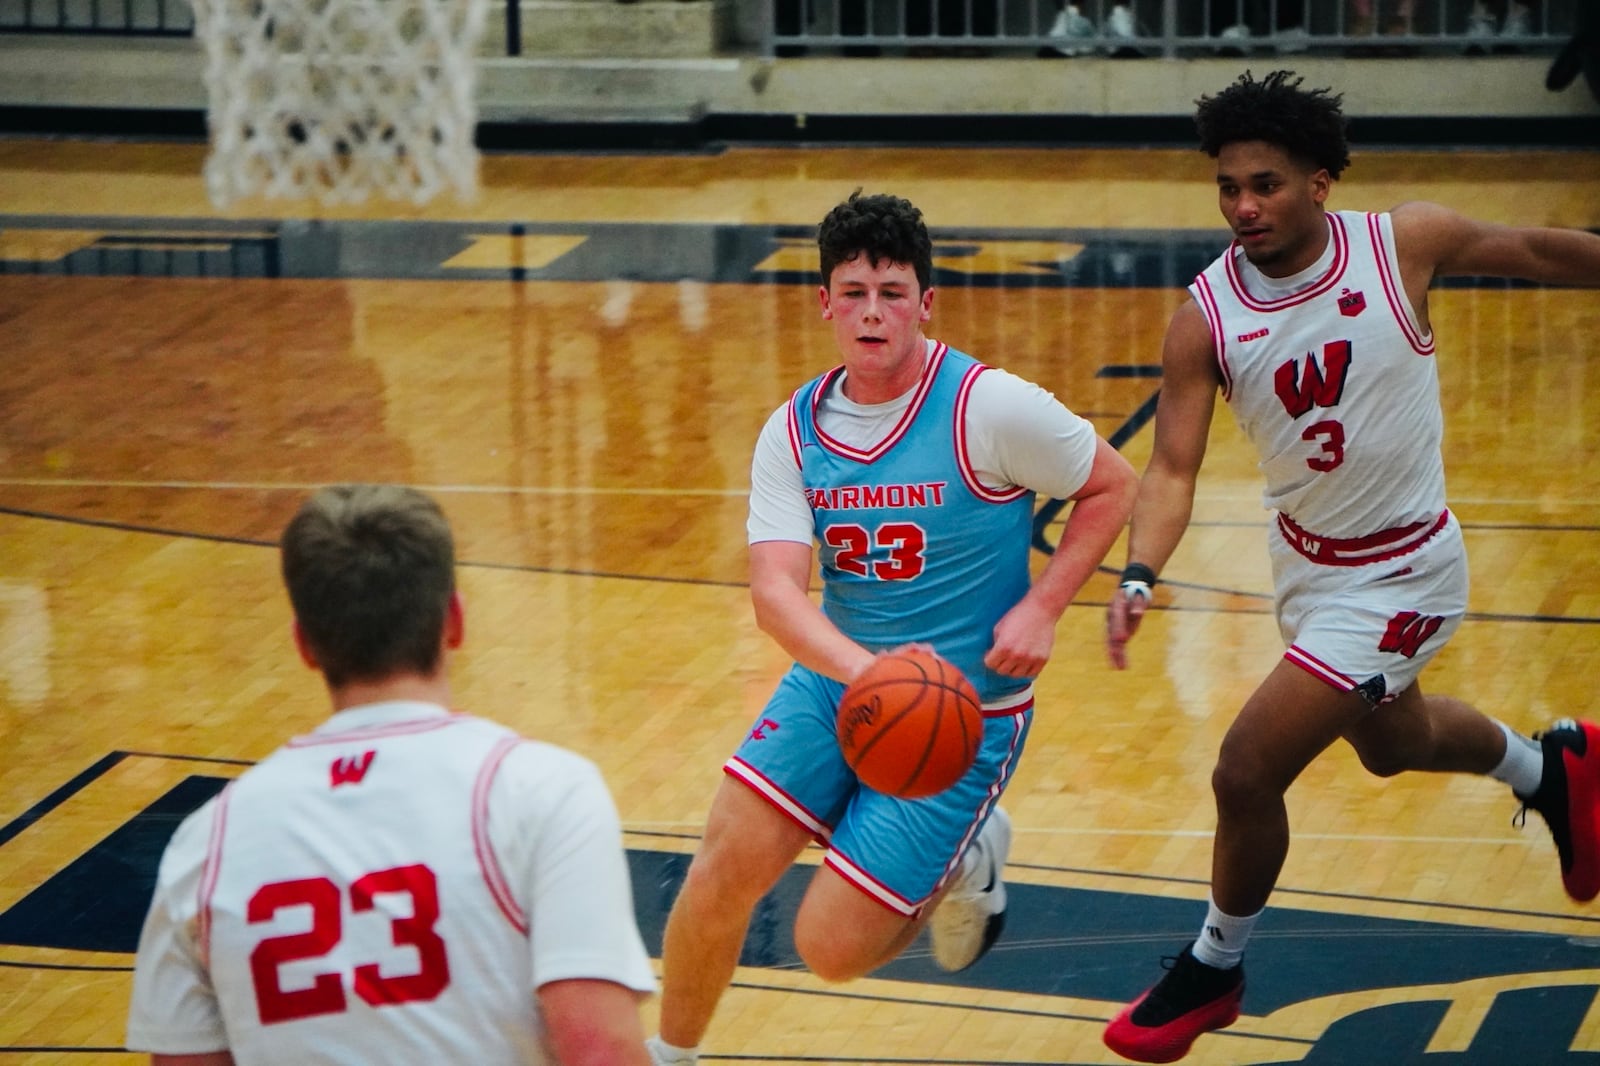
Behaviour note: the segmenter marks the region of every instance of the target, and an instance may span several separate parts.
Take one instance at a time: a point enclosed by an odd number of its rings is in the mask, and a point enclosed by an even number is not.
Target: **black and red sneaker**
[[[1203,963],[1193,957],[1191,946],[1186,946],[1178,956],[1162,959],[1167,972],[1159,982],[1121,1012],[1107,1026],[1102,1039],[1107,1046],[1121,1056],[1138,1062],[1167,1063],[1184,1058],[1199,1035],[1231,1025],[1239,1016],[1245,981],[1243,966],[1223,970]]]
[[[1545,819],[1558,850],[1565,889],[1573,900],[1586,903],[1600,894],[1600,725],[1563,718],[1535,737],[1542,744],[1543,775],[1538,789],[1530,795],[1515,793],[1524,806],[1518,813],[1519,822],[1531,808]]]

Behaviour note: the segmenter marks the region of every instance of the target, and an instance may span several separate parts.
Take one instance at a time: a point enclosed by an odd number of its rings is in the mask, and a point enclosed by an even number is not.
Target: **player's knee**
[[[1398,748],[1372,745],[1356,746],[1357,754],[1364,768],[1370,773],[1381,778],[1393,777],[1411,768],[1413,761],[1407,752]]]
[[[875,935],[862,923],[850,920],[848,910],[823,905],[813,896],[804,901],[795,917],[794,940],[797,952],[809,970],[822,980],[832,983],[848,981],[862,976],[882,960],[883,946],[875,942]]]
[[[1259,809],[1264,801],[1281,798],[1283,789],[1272,777],[1260,760],[1228,750],[1226,745],[1213,770],[1211,785],[1219,811],[1249,814]]]
[[[797,926],[795,932],[796,949],[810,972],[825,982],[838,983],[852,980],[864,974],[867,969],[852,945],[835,930],[821,930],[814,932]]]
[[[711,907],[731,910],[752,908],[768,886],[752,875],[750,868],[734,851],[712,847],[703,847],[694,857],[686,874],[681,894],[689,898],[706,900]]]
[[[1374,714],[1384,714],[1383,718],[1373,718],[1360,729],[1347,736],[1363,766],[1370,774],[1386,779],[1427,764],[1427,758],[1433,744],[1433,734],[1426,719],[1415,716],[1403,716],[1379,711]]]

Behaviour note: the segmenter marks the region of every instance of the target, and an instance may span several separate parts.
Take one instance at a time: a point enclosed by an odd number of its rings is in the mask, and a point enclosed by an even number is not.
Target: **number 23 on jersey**
[[[266,1025],[346,1011],[350,993],[374,1007],[434,1000],[451,982],[446,944],[434,928],[440,917],[437,878],[427,865],[415,864],[366,873],[348,885],[349,914],[353,923],[369,913],[382,920],[375,901],[381,896],[408,896],[409,914],[387,919],[391,943],[414,957],[413,968],[385,973],[375,961],[359,961],[353,968],[348,990],[343,975],[331,968],[291,983],[300,987],[285,988],[283,969],[287,964],[325,959],[345,939],[345,893],[327,876],[273,882],[261,886],[248,900],[246,919],[252,925],[273,921],[280,911],[290,908],[307,908],[311,926],[304,932],[266,937],[251,951],[249,963],[261,1024]]]
[[[871,530],[859,524],[841,523],[828,526],[823,535],[824,542],[834,550],[833,566],[842,573],[888,581],[913,579],[923,572],[927,542],[925,532],[918,524],[907,522],[886,522]],[[878,559],[871,558],[875,550],[881,555]]]

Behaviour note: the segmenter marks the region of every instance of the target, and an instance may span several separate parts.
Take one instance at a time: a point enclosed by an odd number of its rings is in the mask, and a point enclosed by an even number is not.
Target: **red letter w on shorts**
[[[1425,616],[1413,611],[1402,611],[1388,622],[1387,630],[1378,647],[1380,651],[1401,654],[1408,658],[1415,656],[1421,647],[1440,627],[1444,619],[1440,616]]]

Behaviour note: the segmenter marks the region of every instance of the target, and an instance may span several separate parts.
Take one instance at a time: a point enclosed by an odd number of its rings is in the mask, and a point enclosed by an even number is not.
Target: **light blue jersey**
[[[985,367],[966,355],[936,344],[906,413],[883,440],[865,452],[827,436],[815,423],[821,398],[839,385],[841,370],[833,370],[797,390],[789,406],[789,438],[813,515],[824,580],[823,611],[845,634],[872,651],[915,642],[928,643],[967,674],[984,702],[984,735],[976,763],[956,785],[933,796],[911,800],[879,794],[858,781],[837,747],[836,716],[844,685],[797,664],[789,670],[725,770],[828,845],[827,865],[864,892],[895,912],[916,917],[948,877],[998,801],[1019,759],[1032,719],[1031,681],[996,674],[982,665],[997,622],[1028,590],[1033,493],[1020,487],[997,493],[980,484],[968,461],[963,441],[967,396]]]
[[[827,391],[839,387],[839,368],[799,389],[790,404],[791,436],[813,516],[824,581],[823,610],[853,640],[874,651],[924,641],[963,671],[986,704],[1026,688],[1030,681],[997,674],[983,665],[997,621],[1027,592],[1034,493],[1020,487],[997,493],[980,484],[968,463],[963,442],[966,400],[973,382],[986,368],[970,356],[937,344],[916,393],[897,427],[867,453],[832,439],[817,426],[816,412]]]

